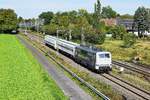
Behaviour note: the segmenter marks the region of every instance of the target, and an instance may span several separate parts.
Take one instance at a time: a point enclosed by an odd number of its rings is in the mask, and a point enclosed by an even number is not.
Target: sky
[[[37,18],[40,13],[48,11],[58,12],[59,10],[60,12],[67,11],[82,9],[85,9],[89,11],[89,12],[93,12],[94,10],[94,3],[98,0],[0,0],[0,8],[9,8],[14,9],[18,16],[22,16],[24,18]],[[143,6],[149,8],[150,8],[150,0],[101,0],[101,2],[102,6],[106,6],[110,5],[114,10],[121,14],[131,14],[133,15],[135,11],[139,6]]]

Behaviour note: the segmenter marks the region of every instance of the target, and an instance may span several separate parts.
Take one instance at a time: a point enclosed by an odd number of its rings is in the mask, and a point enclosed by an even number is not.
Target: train
[[[108,72],[112,70],[112,60],[111,53],[109,52],[104,51],[96,48],[94,48],[91,46],[87,46],[78,44],[73,42],[58,38],[54,36],[49,35],[45,35],[44,40],[45,45],[51,46],[52,47],[56,50],[62,51],[63,52],[71,56],[76,62],[81,64],[90,69],[98,72]]]

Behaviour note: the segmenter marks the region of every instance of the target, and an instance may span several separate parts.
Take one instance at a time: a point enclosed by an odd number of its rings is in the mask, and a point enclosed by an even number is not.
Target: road
[[[92,97],[86,93],[74,82],[63,73],[63,71],[62,71],[54,65],[39,51],[30,44],[23,39],[22,37],[17,35],[18,38],[25,47],[29,49],[33,55],[39,62],[49,74],[51,77],[52,75],[52,77],[58,85],[63,91],[65,95],[67,95],[70,99],[71,100],[92,100]]]

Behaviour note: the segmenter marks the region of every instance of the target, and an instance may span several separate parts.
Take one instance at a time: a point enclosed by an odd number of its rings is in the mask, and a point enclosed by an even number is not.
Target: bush
[[[132,33],[126,33],[125,35],[124,33],[123,42],[124,40],[124,45],[123,46],[127,48],[132,46],[132,44],[133,46],[136,41],[136,36]]]
[[[110,33],[109,34],[111,33],[112,34],[112,38],[115,39],[119,40],[123,40],[123,36],[126,32],[125,28],[122,26],[116,26],[112,28],[106,33]]]
[[[89,33],[91,34],[87,34],[85,38],[87,42],[95,44],[103,44],[105,40],[106,35],[103,33],[97,34],[93,34]]]
[[[98,42],[99,44],[103,44],[105,42],[106,34],[104,33],[102,33],[98,35]]]

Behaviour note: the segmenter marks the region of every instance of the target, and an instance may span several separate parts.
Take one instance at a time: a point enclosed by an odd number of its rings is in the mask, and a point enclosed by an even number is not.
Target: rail
[[[136,87],[135,86],[121,79],[120,79],[118,77],[116,77],[110,74],[103,74],[103,75],[101,75],[103,77],[122,87],[127,90],[139,96],[139,97],[143,98],[144,100],[150,100],[148,99],[147,95],[150,95],[150,93],[141,89],[137,87]],[[134,91],[135,89],[141,92]],[[146,96],[142,95],[144,93]],[[125,87],[124,85],[126,85]],[[129,88],[128,86],[130,86]],[[123,84],[125,84],[123,85]],[[131,87],[133,87],[131,88]],[[141,94],[142,93],[142,94]]]
[[[117,61],[113,61],[113,64],[119,66],[123,67],[127,69],[141,74],[146,76],[150,77],[150,73],[149,72],[142,69],[140,69],[131,65],[125,64]]]
[[[109,97],[106,96],[95,88],[90,84],[81,78],[70,70],[60,63],[53,57],[49,54],[51,53],[46,52],[40,48],[35,44],[32,42],[36,48],[37,48],[44,53],[47,54],[48,57],[50,58],[62,68],[72,76],[75,78],[87,87],[91,90],[92,90],[92,92],[96,94],[98,96],[105,100],[110,100]]]
[[[95,93],[99,96],[106,100],[110,100],[107,96],[107,98],[105,98],[106,96],[100,92],[96,89],[95,91],[95,88],[93,86],[86,82],[71,71],[71,73],[69,69],[68,69],[63,65],[56,61],[54,57],[53,57],[48,53],[48,55],[52,60],[53,60],[59,65],[66,71],[78,80],[85,85]],[[113,62],[114,64],[120,66],[124,67],[128,69],[139,73],[145,75],[150,75],[148,74],[144,74],[146,73],[143,74],[143,73],[144,71],[138,68],[134,68],[134,66],[123,64],[125,63],[121,63],[114,61]],[[149,92],[148,91],[144,91],[143,89],[138,88],[131,84],[118,78],[111,75],[111,77],[113,77],[118,80],[122,81],[124,83],[133,87],[134,88],[135,88],[140,91],[144,93],[149,95]],[[145,99],[147,100],[148,99],[143,96],[139,94],[134,91],[131,91],[133,90],[125,87],[124,88],[134,93],[135,94],[136,94],[144,99]],[[108,78],[108,77],[105,76],[105,78],[109,79]],[[121,84],[117,83],[118,84],[123,87]],[[43,52],[47,53],[47,52],[43,51]],[[115,80],[110,80],[113,81]]]

